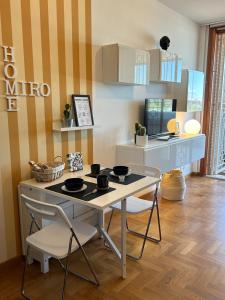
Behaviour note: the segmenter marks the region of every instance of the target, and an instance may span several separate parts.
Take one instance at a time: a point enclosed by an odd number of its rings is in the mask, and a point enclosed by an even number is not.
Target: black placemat
[[[76,198],[86,201],[89,201],[115,190],[115,188],[113,188],[109,187],[109,189],[105,191],[98,191],[85,197],[83,196],[86,194],[90,192],[96,188],[96,184],[90,182],[84,181],[84,184],[87,185],[87,189],[84,190],[80,192],[74,193],[66,192],[61,189],[61,188],[64,184],[64,182],[54,185],[45,188],[47,189],[61,194],[65,194],[70,196]]]
[[[123,182],[119,182],[119,178],[116,176],[111,175],[112,169],[108,168],[106,168],[102,170],[101,169],[100,174],[103,174],[110,176],[109,177],[109,181],[124,185],[128,185],[137,181],[145,177],[145,176],[133,173],[132,173],[128,176],[125,177],[125,181]],[[91,173],[89,174],[84,175],[86,176],[96,178],[99,174],[97,175],[91,174]]]

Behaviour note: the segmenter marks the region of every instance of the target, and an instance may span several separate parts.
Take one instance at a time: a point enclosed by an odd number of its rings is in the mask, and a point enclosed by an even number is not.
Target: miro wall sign
[[[10,112],[18,111],[17,102],[18,96],[25,96],[46,97],[50,95],[51,91],[50,86],[46,83],[29,82],[21,81],[16,81],[17,71],[15,64],[15,51],[13,47],[5,46],[1,46],[3,53],[3,60],[4,64],[3,71],[4,78],[3,80],[4,84],[5,92],[3,96],[6,98],[7,104],[7,111]]]

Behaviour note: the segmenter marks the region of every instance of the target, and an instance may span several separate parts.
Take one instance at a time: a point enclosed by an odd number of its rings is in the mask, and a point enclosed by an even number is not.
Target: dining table
[[[90,165],[84,165],[83,170],[72,172],[65,170],[63,176],[51,182],[37,182],[34,178],[20,182],[19,187],[19,202],[23,201],[21,195],[24,191],[35,190],[46,196],[38,201],[48,201],[48,196],[52,196],[76,203],[96,209],[98,214],[97,227],[100,235],[115,254],[119,261],[121,269],[121,276],[125,279],[127,275],[126,262],[126,253],[127,255],[126,246],[126,198],[156,184],[160,181],[160,179],[148,176],[142,176],[139,174],[135,174],[130,170],[129,176],[125,177],[125,181],[121,182],[116,176],[112,176],[112,168],[101,168],[102,173],[108,174],[109,178],[109,189],[105,191],[99,191],[91,193],[86,197],[87,192],[95,191],[97,182],[96,177],[90,173],[91,167]],[[118,248],[105,228],[104,223],[104,218],[105,210],[119,201],[121,201],[121,210],[120,247]],[[87,189],[81,193],[71,193],[65,192],[62,188],[65,180],[69,178],[73,178],[75,177],[79,177],[83,179]],[[20,209],[20,218],[24,218],[22,209]],[[49,262],[43,261],[44,264]],[[20,203],[20,207],[22,207],[22,203]],[[49,269],[47,265],[45,269]]]

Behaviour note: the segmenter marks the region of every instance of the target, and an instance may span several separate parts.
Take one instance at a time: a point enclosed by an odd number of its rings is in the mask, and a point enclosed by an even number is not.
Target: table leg
[[[98,212],[98,228],[101,229],[104,229],[104,211],[100,210]],[[100,230],[99,235],[100,238],[103,238],[103,234],[102,234],[101,230]]]
[[[126,199],[122,200],[121,201],[121,264],[122,278],[125,279],[126,277]]]

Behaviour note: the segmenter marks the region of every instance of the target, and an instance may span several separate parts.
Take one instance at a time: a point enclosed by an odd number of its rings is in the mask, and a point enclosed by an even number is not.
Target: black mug
[[[100,164],[92,164],[91,167],[91,173],[94,175],[96,175],[100,173]]]
[[[97,188],[101,190],[101,189],[104,190],[108,189],[109,185],[108,185],[109,183],[108,176],[103,174],[99,174],[101,175],[98,175],[97,180]]]

